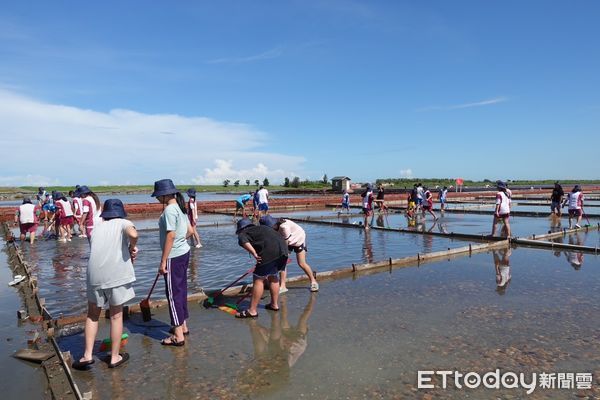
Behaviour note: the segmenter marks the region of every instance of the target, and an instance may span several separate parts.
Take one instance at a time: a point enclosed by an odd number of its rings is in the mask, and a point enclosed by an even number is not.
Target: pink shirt
[[[299,225],[294,222],[289,220],[285,220],[281,225],[280,223],[279,231],[280,235],[287,241],[288,246],[296,247],[305,244],[306,240],[306,235],[304,230]]]

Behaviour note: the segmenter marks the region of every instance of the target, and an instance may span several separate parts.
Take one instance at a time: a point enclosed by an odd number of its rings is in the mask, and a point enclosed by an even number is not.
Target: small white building
[[[332,183],[332,190],[337,192],[350,191],[350,184],[351,180],[349,177],[343,176],[336,176],[331,179]]]

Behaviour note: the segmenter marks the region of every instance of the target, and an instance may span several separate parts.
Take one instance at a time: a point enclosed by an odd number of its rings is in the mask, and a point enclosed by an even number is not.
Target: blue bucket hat
[[[154,186],[154,190],[151,196],[154,197],[169,195],[173,194],[180,193],[178,189],[175,186],[171,179],[164,179],[157,181],[155,181]]]
[[[262,217],[261,217],[259,221],[260,225],[264,225],[273,228],[278,222],[278,220],[269,215],[267,215]]]
[[[186,192],[189,197],[196,197],[196,190],[193,188],[188,188]]]
[[[255,226],[254,225],[249,219],[245,218],[243,218],[237,222],[237,225],[236,234],[238,234],[243,230],[251,226]]]
[[[24,197],[23,202],[23,204],[31,204],[32,202],[30,197]]]
[[[84,186],[80,186],[79,190],[78,188],[79,194],[80,195],[85,195],[92,192],[91,191],[86,185],[82,185]]]
[[[122,201],[118,199],[107,199],[104,203],[102,212],[99,216],[104,219],[121,218],[126,218],[127,214],[124,209]]]
[[[499,180],[496,182],[497,188],[502,189],[506,189],[506,183],[500,180]]]

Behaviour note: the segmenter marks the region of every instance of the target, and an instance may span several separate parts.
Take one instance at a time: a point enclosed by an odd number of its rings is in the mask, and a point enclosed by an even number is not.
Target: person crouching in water
[[[101,215],[102,220],[94,229],[94,234],[90,237],[91,247],[87,271],[87,289],[88,309],[85,327],[85,350],[83,356],[72,364],[73,369],[86,370],[94,363],[93,352],[95,340],[98,330],[98,321],[103,307],[110,306],[110,324],[111,352],[108,368],[114,368],[120,366],[129,359],[129,353],[119,353],[120,349],[123,326],[122,306],[136,296],[132,284],[136,280],[133,265],[138,250],[136,246],[138,238],[137,232],[133,223],[125,218],[127,216],[121,201],[117,199],[109,199],[105,201]]]
[[[36,232],[39,224],[39,217],[41,208],[36,204],[35,206],[29,197],[23,198],[23,202],[16,211],[14,222],[15,226],[19,225],[20,233],[20,240],[25,241],[27,232],[30,234],[29,238],[30,244],[34,244]]]
[[[183,196],[170,179],[162,179],[154,183],[154,190],[152,194],[165,208],[159,220],[160,245],[162,252],[158,273],[164,276],[169,311],[172,327],[171,331],[172,335],[162,340],[161,344],[167,346],[183,346],[185,342],[184,335],[188,333],[187,320],[189,318],[187,298],[187,274],[190,257],[190,247],[187,240],[193,234],[193,230],[188,220],[186,206]]]
[[[271,300],[271,302],[264,307],[269,310],[275,311],[279,310],[278,298],[279,294],[279,273],[284,270],[287,264],[288,252],[286,244],[282,237],[271,228],[263,225],[256,226],[248,219],[240,219],[237,223],[237,228],[236,233],[238,237],[238,244],[254,257],[257,263],[254,271],[251,303],[248,309],[239,312],[234,316],[237,318],[254,318],[258,317],[257,307],[264,291],[265,281],[268,281]]]
[[[510,215],[510,205],[511,199],[507,191],[506,185],[503,181],[498,181],[497,184],[498,192],[496,196],[496,203],[493,224],[492,229],[491,236],[495,235],[497,223],[500,221],[502,221],[504,225],[502,232],[506,237],[511,237],[511,230],[509,221]]]
[[[312,269],[306,261],[306,254],[307,250],[306,241],[306,234],[303,228],[294,222],[283,218],[277,219],[270,216],[265,216],[260,219],[260,224],[270,227],[279,233],[286,242],[289,252],[294,251],[299,265],[311,282],[310,291],[315,292],[319,290],[319,285],[314,276]],[[286,284],[286,279],[287,273],[285,268],[280,274],[280,288],[279,293],[284,293],[288,291]]]
[[[193,243],[195,246],[195,248],[201,248],[202,246],[198,232],[196,227],[198,218],[198,214],[196,198],[196,190],[193,188],[189,188],[186,192],[188,196],[188,205],[187,203],[188,211],[188,217],[191,226],[193,230],[192,237]]]

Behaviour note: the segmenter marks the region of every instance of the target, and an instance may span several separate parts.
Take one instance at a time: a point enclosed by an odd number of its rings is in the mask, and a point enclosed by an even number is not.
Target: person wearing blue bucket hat
[[[152,194],[165,207],[159,219],[160,244],[162,252],[158,273],[164,276],[169,311],[172,328],[172,335],[162,340],[161,344],[167,346],[183,346],[185,342],[184,335],[188,333],[187,320],[189,316],[187,305],[187,273],[190,257],[190,247],[186,240],[194,233],[187,215],[186,205],[183,196],[175,186],[171,179],[162,179],[154,183],[154,190]]]
[[[491,236],[494,236],[496,232],[496,226],[501,220],[504,226],[501,231],[501,234],[506,237],[511,237],[510,216],[511,192],[509,191],[505,182],[498,180],[496,183],[498,190],[496,197],[496,203],[493,221]]]
[[[98,322],[102,309],[108,307],[110,311],[111,352],[108,368],[115,368],[125,363],[129,358],[129,353],[120,353],[121,338],[123,329],[123,316],[122,309],[123,305],[135,297],[133,283],[136,279],[133,264],[138,252],[137,246],[138,235],[133,223],[127,219],[123,204],[120,199],[109,199],[104,202],[100,216],[102,222],[98,223],[91,238],[91,247],[86,276],[87,288],[88,310],[85,326],[85,349],[82,357],[72,363],[72,367],[79,370],[86,370],[94,363],[93,352],[94,344],[98,329]]]
[[[90,239],[95,225],[99,222],[101,210],[101,204],[97,195],[86,186],[84,185],[79,188],[80,195],[82,198],[82,214],[80,228],[81,232],[79,237],[87,238]]]
[[[192,241],[196,248],[201,248],[202,246],[199,235],[196,228],[198,217],[198,212],[196,200],[196,190],[193,188],[189,188],[186,192],[188,196],[187,210],[188,214],[187,215],[193,230],[192,237]]]
[[[238,220],[236,232],[238,239],[238,244],[246,250],[251,255],[256,259],[256,265],[253,275],[253,282],[251,303],[249,308],[239,312],[234,316],[237,318],[256,318],[258,315],[257,307],[264,291],[265,281],[269,281],[269,289],[271,297],[271,302],[264,307],[275,312],[279,310],[278,300],[279,292],[279,272],[283,270],[287,264],[288,254],[287,247],[283,238],[270,227],[261,225],[254,225],[248,218]]]

